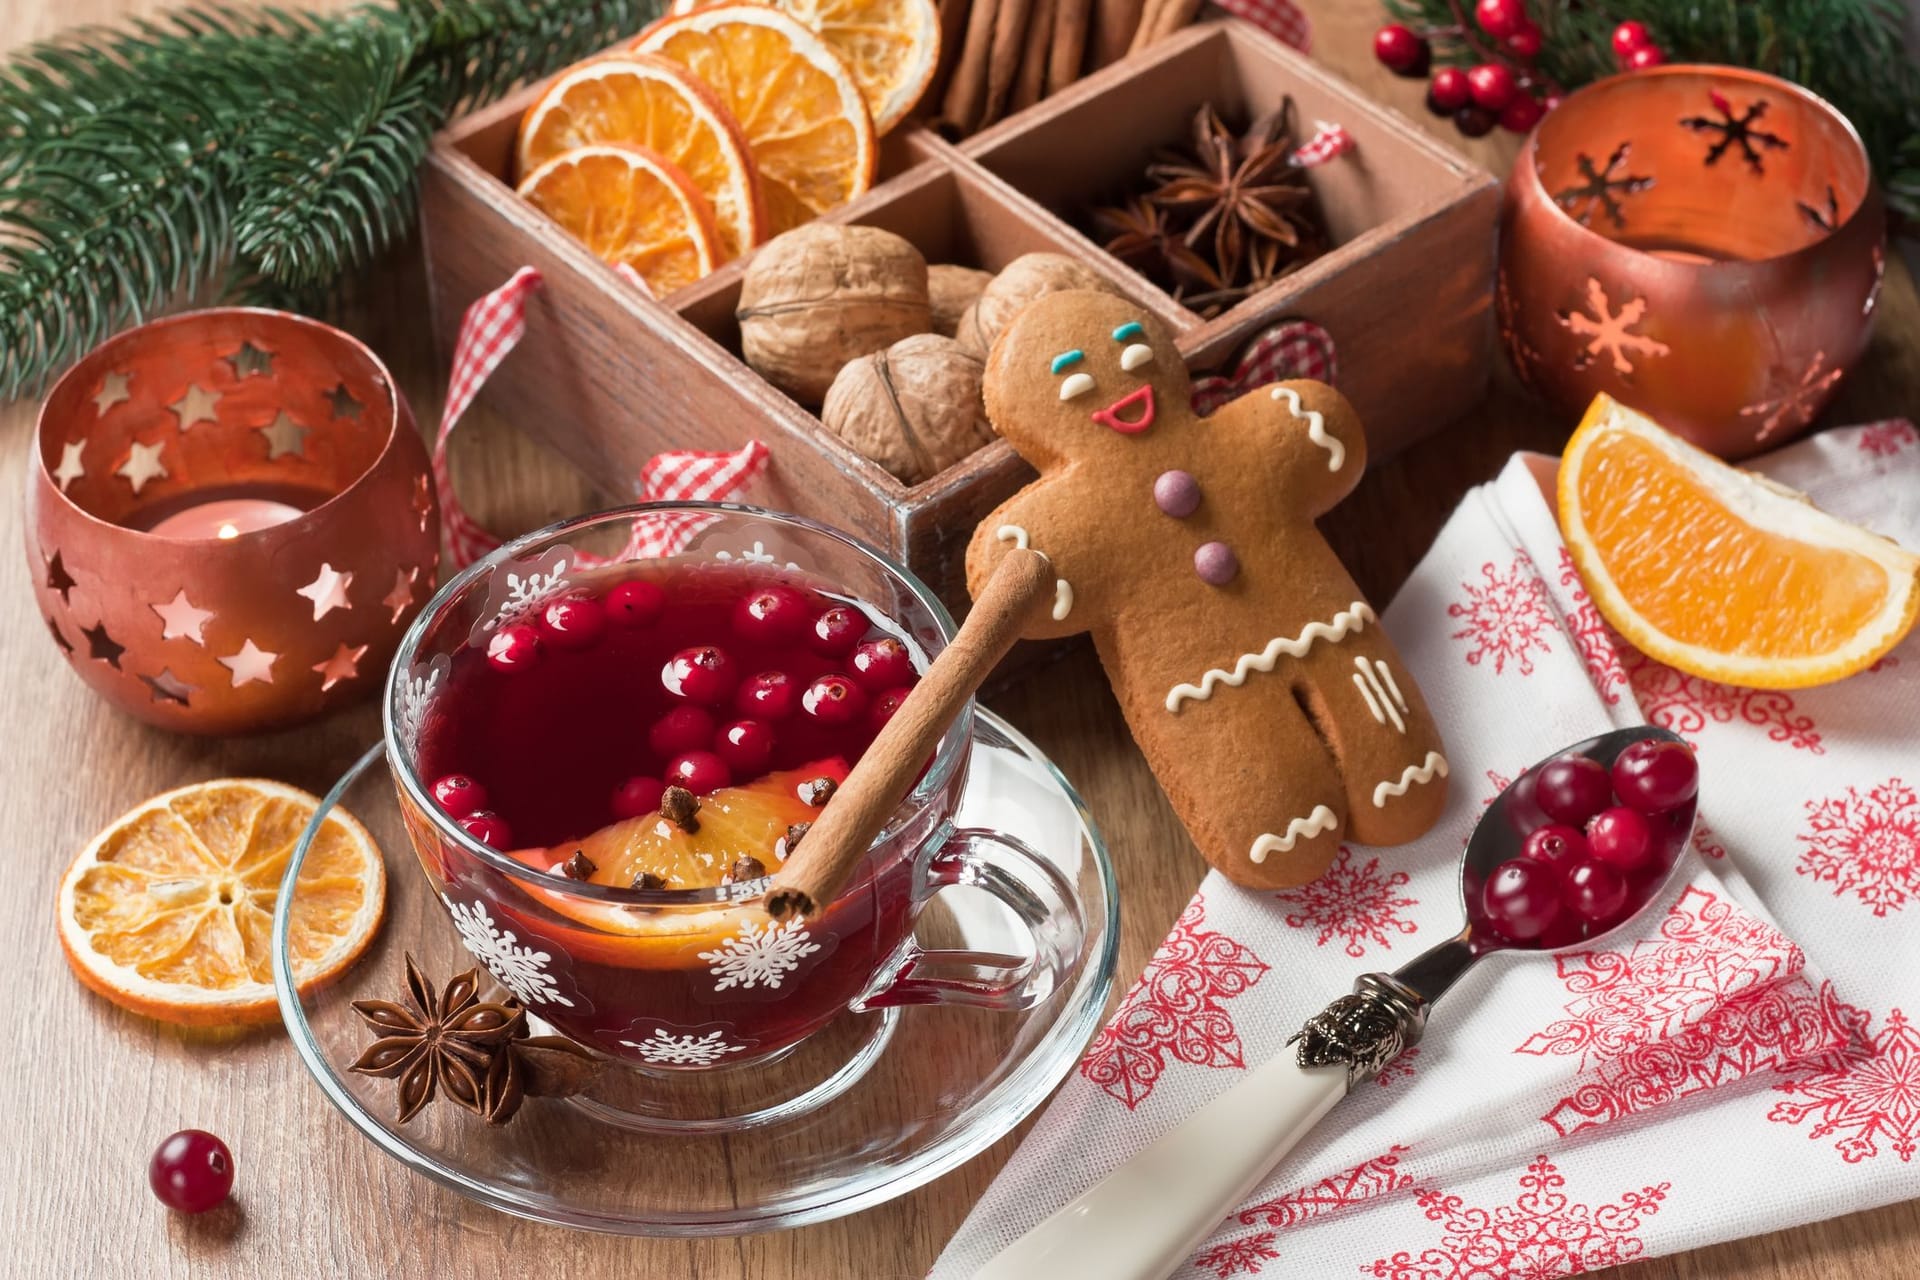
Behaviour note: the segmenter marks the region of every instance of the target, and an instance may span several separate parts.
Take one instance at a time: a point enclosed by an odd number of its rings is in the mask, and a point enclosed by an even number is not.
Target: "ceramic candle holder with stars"
[[[245,732],[295,723],[376,690],[401,634],[434,588],[440,535],[427,455],[407,406],[381,362],[361,342],[318,322],[279,312],[234,308],[199,311],[149,323],[106,341],[62,376],[43,404],[27,481],[28,552],[37,602],[53,640],[85,682],[124,710],[163,728],[199,733]]]
[[[1507,187],[1497,288],[1500,334],[1520,378],[1570,416],[1579,414],[1600,391],[1640,410],[1704,448],[1733,459],[1778,446],[1806,430],[1866,346],[1884,265],[1884,211],[1862,143],[1849,122],[1830,105],[1800,87],[1760,72],[1719,66],[1669,66],[1603,79],[1568,96],[1528,137]]]

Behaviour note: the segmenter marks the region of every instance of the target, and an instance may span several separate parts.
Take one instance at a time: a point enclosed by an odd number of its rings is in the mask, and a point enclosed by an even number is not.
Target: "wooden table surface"
[[[623,1240],[536,1226],[478,1207],[384,1159],[326,1104],[278,1030],[229,1037],[185,1033],[124,1014],[83,991],[67,972],[51,923],[54,888],[69,858],[103,822],[155,791],[219,775],[264,774],[321,792],[377,733],[371,706],[280,736],[219,742],[169,737],[112,712],[65,669],[30,603],[25,558],[12,549],[0,555],[0,635],[7,658],[0,681],[0,826],[14,878],[0,898],[0,934],[19,948],[9,1005],[22,1016],[21,1035],[0,1066],[0,1111],[13,1117],[0,1219],[14,1224],[0,1275],[29,1277],[343,1276],[807,1278],[883,1279],[921,1275],[1016,1144],[1017,1133],[949,1176],[883,1207],[838,1222],[767,1236],[688,1243]],[[1123,902],[1120,985],[1136,976],[1205,869],[1153,785],[1089,653],[1048,678],[1004,693],[994,704],[1049,751],[1086,795],[1114,850]],[[1368,594],[1383,603],[1401,583],[1466,487],[1490,477],[1514,448],[1556,449],[1569,424],[1497,387],[1483,408],[1412,452],[1375,469],[1328,527]],[[1626,1280],[1732,1277],[1765,1280],[1912,1275],[1920,1252],[1920,1209],[1910,1203],[1621,1269]],[[479,421],[460,450],[461,485],[496,529],[515,532],[597,504],[580,479],[496,422]],[[436,421],[445,380],[428,347],[418,254],[408,249],[381,266],[349,321],[394,367],[422,422]],[[1831,416],[1841,422],[1912,411],[1920,402],[1920,309],[1910,277],[1891,264],[1874,347]],[[235,1204],[196,1221],[170,1215],[145,1188],[145,1159],[164,1134],[189,1125],[214,1129],[230,1143],[240,1172]],[[1419,86],[1387,77],[1367,52],[1375,5],[1312,0],[1320,58],[1425,124]],[[11,0],[0,8],[0,49],[44,37],[65,25],[162,8],[128,0]],[[0,406],[0,473],[12,478],[0,512],[0,550],[22,546],[20,488],[34,406]],[[1511,139],[1461,144],[1495,172],[1505,172]]]

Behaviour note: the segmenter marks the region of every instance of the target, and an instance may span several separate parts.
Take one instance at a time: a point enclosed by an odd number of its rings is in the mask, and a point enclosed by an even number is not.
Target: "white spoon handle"
[[[1258,1184],[1279,1161],[1346,1093],[1346,1070],[1339,1065],[1302,1068],[1291,1051],[1282,1050],[990,1261],[974,1280],[1161,1280],[1181,1265],[1195,1248]]]

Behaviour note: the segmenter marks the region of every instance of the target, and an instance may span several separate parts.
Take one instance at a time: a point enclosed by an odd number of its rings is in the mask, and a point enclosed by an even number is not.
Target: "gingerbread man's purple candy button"
[[[1164,514],[1177,519],[1183,519],[1193,514],[1202,499],[1197,481],[1189,472],[1175,469],[1162,472],[1153,485],[1153,495],[1157,506]]]
[[[1210,585],[1223,586],[1232,581],[1237,575],[1239,567],[1237,557],[1233,550],[1223,542],[1214,541],[1203,544],[1195,550],[1194,565],[1196,574]]]

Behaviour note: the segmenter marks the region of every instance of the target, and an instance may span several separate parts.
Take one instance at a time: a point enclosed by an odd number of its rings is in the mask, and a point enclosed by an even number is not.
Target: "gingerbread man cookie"
[[[1443,810],[1448,765],[1423,698],[1369,606],[1313,522],[1355,487],[1365,467],[1365,439],[1351,406],[1328,385],[1298,380],[1255,389],[1202,420],[1191,411],[1189,376],[1168,332],[1135,304],[1103,293],[1052,294],[1025,309],[994,345],[986,368],[985,403],[994,426],[1041,475],[982,521],[968,549],[968,580],[977,592],[1008,546],[1030,546],[1050,556],[1060,577],[1054,608],[1028,631],[1033,639],[1090,631],[1135,738],[1205,858],[1234,882],[1276,889],[1311,881],[1329,865],[1341,840],[1394,845],[1424,834]]]

